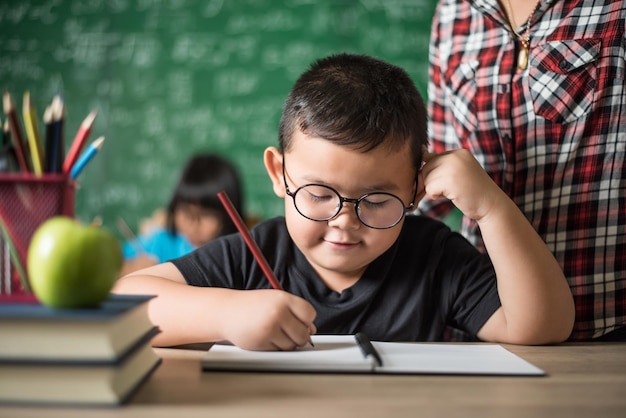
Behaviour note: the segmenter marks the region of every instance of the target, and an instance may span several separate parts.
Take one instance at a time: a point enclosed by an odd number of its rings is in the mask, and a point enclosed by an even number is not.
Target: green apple
[[[37,228],[29,245],[27,257],[27,268],[31,289],[41,303],[54,308],[66,308],[95,307],[107,297],[118,276],[123,260],[120,244],[116,237],[103,227],[95,225],[83,225],[76,220],[63,216],[57,216],[47,220]]]

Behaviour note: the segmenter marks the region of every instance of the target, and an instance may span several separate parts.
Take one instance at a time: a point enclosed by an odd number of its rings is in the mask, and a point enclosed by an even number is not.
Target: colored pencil
[[[102,146],[104,141],[104,137],[102,136],[92,142],[85,150],[80,156],[77,161],[73,166],[70,173],[70,178],[75,179],[89,162],[98,152]]]
[[[96,116],[96,112],[94,109],[85,117],[78,130],[67,154],[63,166],[63,173],[69,174],[73,166],[76,162],[85,145],[92,128]]]
[[[51,110],[51,121],[50,123],[52,130],[46,134],[52,134],[46,138],[46,165],[49,172],[56,173],[62,172],[64,145],[63,131],[65,112],[64,105],[61,99],[60,95],[55,95],[50,106]]]
[[[45,157],[44,164],[48,172],[50,169],[50,161],[51,151],[53,147],[53,143],[54,139],[52,119],[53,118],[51,105],[45,107],[43,115],[44,129],[44,159]]]
[[[5,90],[3,97],[3,108],[9,122],[10,133],[12,138],[20,170],[26,173],[30,171],[27,160],[27,156],[22,134],[12,98],[9,92]]]
[[[36,112],[31,102],[29,93],[28,91],[24,93],[23,102],[23,115],[30,151],[31,160],[34,174],[41,175],[44,171],[44,160],[37,120]]]
[[[0,173],[19,172],[20,170],[10,136],[10,131],[8,119],[3,123],[2,134],[2,144],[0,147]]]
[[[26,271],[22,262],[20,258],[19,252],[17,248],[12,240],[7,227],[0,215],[0,232],[7,248],[8,248],[11,261],[20,278],[20,282],[22,286],[24,291],[30,292],[30,287],[26,275]],[[11,285],[8,282],[7,286]]]
[[[283,290],[283,289],[260,249],[252,237],[243,220],[225,191],[220,191],[217,195],[236,227],[243,237],[244,241],[251,251],[254,257],[259,264],[266,277],[274,289]]]
[[[270,283],[273,289],[279,290],[283,290],[283,288],[276,277],[267,260],[258,246],[252,237],[241,216],[236,209],[228,195],[225,191],[219,191],[217,195],[238,230],[241,234],[246,244],[251,251],[254,257],[259,264],[266,277]],[[310,337],[308,343],[313,347],[315,346]]]
[[[7,146],[12,143],[11,142],[9,124],[7,119],[2,125],[2,146]]]

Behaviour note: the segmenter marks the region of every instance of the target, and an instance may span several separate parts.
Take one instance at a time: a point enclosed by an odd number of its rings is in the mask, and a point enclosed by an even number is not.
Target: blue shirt
[[[158,259],[159,263],[165,262],[189,253],[195,249],[193,245],[189,243],[187,239],[178,234],[174,235],[162,228],[158,228],[146,235],[142,235],[136,240],[125,242],[123,246],[123,253],[126,260],[132,259],[145,252],[146,253],[153,256]]]

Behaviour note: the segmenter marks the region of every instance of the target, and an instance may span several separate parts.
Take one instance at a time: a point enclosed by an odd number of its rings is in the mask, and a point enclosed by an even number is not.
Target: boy
[[[574,316],[573,300],[566,281],[555,259],[512,201],[496,186],[469,153],[463,150],[433,156],[422,151],[427,144],[425,107],[417,90],[404,70],[368,56],[340,54],[317,61],[298,79],[286,101],[279,128],[280,150],[272,146],[264,152],[264,162],[276,195],[285,199],[285,215],[258,224],[251,232],[286,291],[273,290],[238,233],[213,241],[187,256],[131,274],[119,280],[115,292],[159,294],[150,304],[150,317],[163,331],[152,343],[166,345],[225,340],[248,350],[289,350],[307,344],[310,334],[351,334],[362,331],[374,340],[399,341],[441,341],[445,326],[454,326],[486,341],[523,344],[543,344],[564,341],[571,332]],[[449,198],[466,215],[478,220],[491,259],[479,253],[469,242],[436,220],[409,214],[423,195]]]

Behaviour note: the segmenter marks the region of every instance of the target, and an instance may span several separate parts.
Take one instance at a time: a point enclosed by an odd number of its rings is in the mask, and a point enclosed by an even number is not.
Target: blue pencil
[[[80,156],[72,168],[70,174],[70,179],[75,179],[94,156],[95,156],[102,146],[104,141],[104,137],[99,137],[98,139],[94,140]]]

